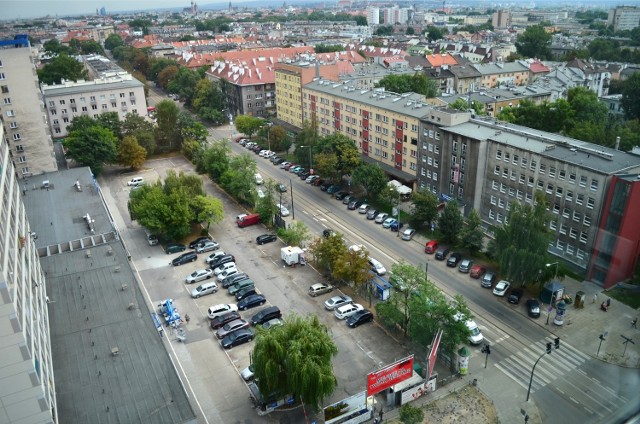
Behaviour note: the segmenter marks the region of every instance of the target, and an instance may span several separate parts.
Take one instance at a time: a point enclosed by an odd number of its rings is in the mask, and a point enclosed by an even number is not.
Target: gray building
[[[41,88],[43,94],[52,135],[57,139],[68,135],[67,128],[76,116],[88,116],[96,119],[100,114],[110,112],[117,112],[120,120],[124,120],[128,113],[134,113],[143,116],[147,113],[147,106],[143,84],[128,73],[119,68],[111,66],[108,60],[93,57],[86,61],[89,74],[96,79],[88,81],[64,81],[60,84],[52,85],[43,84]]]
[[[129,261],[129,255],[104,201],[100,187],[87,166],[48,174],[30,182],[24,200],[28,219],[38,236],[36,241],[37,255],[33,262],[47,276],[46,294],[49,301],[49,314],[40,317],[41,322],[50,325],[52,354],[57,396],[57,412],[61,423],[89,423],[110,422],[159,424],[196,423],[196,416],[164,343],[166,339],[154,324],[151,308],[143,295]]]
[[[0,120],[0,247],[0,321],[3,330],[0,339],[2,350],[0,357],[0,388],[0,420],[4,423],[59,423],[48,313],[47,283],[43,269],[39,262],[36,248],[37,234],[30,225],[23,200],[31,195],[31,191],[25,196],[27,180],[19,180],[10,155],[11,149],[5,141],[4,126]]]
[[[38,79],[35,66],[37,53],[30,45],[26,37],[19,36],[12,40],[0,41],[0,88],[2,99],[0,106],[0,112],[5,125],[5,136],[8,141],[12,161],[19,176],[26,177],[57,170],[52,141],[48,128],[46,115],[41,94],[38,88]]]

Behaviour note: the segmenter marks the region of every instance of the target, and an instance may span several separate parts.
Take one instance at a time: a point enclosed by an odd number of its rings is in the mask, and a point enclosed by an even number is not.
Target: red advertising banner
[[[367,396],[371,396],[399,383],[411,377],[413,372],[413,363],[414,357],[413,355],[395,362],[377,371],[368,374],[367,379]]]
[[[428,356],[428,371],[427,380],[429,380],[432,374],[437,358],[437,353],[439,346],[442,334],[442,330],[438,330],[433,340],[431,350]]]

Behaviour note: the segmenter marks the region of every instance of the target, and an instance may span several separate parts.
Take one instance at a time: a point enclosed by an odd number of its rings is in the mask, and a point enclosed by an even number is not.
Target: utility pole
[[[487,364],[489,355],[491,354],[490,346],[489,344],[485,344],[481,350],[481,352],[486,354],[485,359],[485,363],[484,368],[487,368]]]
[[[528,401],[530,396],[530,392],[534,375],[535,369],[538,363],[545,355],[546,354],[551,354],[552,350],[552,344],[553,343],[549,342],[546,345],[546,349],[535,362],[531,373],[530,380],[528,388],[526,401]],[[560,340],[557,336],[554,341],[555,349],[559,349],[560,345]]]

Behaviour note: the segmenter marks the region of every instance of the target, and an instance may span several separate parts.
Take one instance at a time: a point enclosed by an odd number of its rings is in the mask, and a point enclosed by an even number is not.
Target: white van
[[[144,184],[144,180],[143,177],[136,177],[127,182],[128,187],[129,186],[133,186],[136,187],[141,185]]]
[[[467,320],[465,323],[470,332],[469,338],[468,339],[471,345],[476,345],[481,344],[484,338],[479,328],[476,323],[472,320]],[[454,316],[455,321],[459,321],[464,317],[459,313]]]
[[[218,291],[218,287],[216,283],[214,282],[207,282],[193,289],[191,293],[192,298],[198,298],[202,296],[215,293]]]
[[[151,233],[150,231],[145,229],[145,234],[147,241],[150,246],[153,246],[158,245],[159,241],[157,236],[156,235]]]
[[[255,176],[255,181],[257,185],[259,185],[263,184],[263,178],[260,173],[256,173]]]

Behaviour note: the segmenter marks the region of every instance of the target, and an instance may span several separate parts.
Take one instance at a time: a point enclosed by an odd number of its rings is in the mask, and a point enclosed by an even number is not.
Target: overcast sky
[[[81,14],[95,14],[96,8],[99,9],[104,6],[107,12],[147,9],[156,9],[176,7],[188,7],[191,0],[132,0],[128,1],[118,0],[73,0],[69,1],[53,0],[0,0],[0,19],[32,18],[46,16],[46,15],[59,16]],[[203,4],[208,4],[222,2],[226,0],[196,0],[196,3]]]

